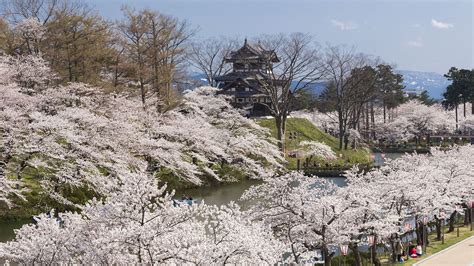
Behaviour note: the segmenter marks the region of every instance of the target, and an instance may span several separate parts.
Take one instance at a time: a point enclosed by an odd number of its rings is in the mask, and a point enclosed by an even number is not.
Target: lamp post
[[[342,244],[341,246],[340,244],[340,249],[341,253],[343,256],[343,265],[345,265],[345,257],[348,253],[348,245],[346,244]]]
[[[369,246],[370,252],[370,257],[371,265],[373,265],[373,255],[372,257],[373,253],[372,254],[373,250],[372,251],[374,244],[375,246],[375,235],[369,235],[367,238]]]

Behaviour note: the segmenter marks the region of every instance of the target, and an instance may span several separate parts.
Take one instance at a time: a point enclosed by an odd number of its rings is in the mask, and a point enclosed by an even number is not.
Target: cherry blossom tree
[[[202,204],[191,206],[177,206],[173,204],[172,195],[166,192],[166,186],[159,187],[155,179],[141,173],[129,173],[121,178],[122,185],[116,188],[115,192],[103,199],[93,199],[86,204],[80,214],[71,212],[40,215],[37,225],[26,225],[17,231],[15,240],[0,244],[0,257],[10,262],[29,264],[73,263],[86,264],[183,264],[231,264],[244,263],[273,264],[278,261],[282,253],[282,244],[273,238],[271,230],[262,223],[249,220],[234,203],[219,207]]]
[[[2,74],[2,78],[0,78],[0,84],[9,84],[16,83],[26,91],[32,93],[34,89],[39,90],[54,80],[56,76],[50,68],[48,63],[40,57],[32,55],[26,55],[24,56],[19,56],[15,57],[9,56],[4,56],[0,57],[0,73]]]
[[[347,186],[341,189],[341,195],[347,200],[351,201],[351,208],[340,218],[343,225],[341,232],[347,239],[347,243],[354,256],[356,265],[362,265],[362,260],[359,250],[359,246],[368,244],[368,236],[371,235],[375,237],[375,241],[379,240],[388,239],[393,233],[398,231],[399,225],[399,216],[393,213],[387,204],[386,198],[382,197],[381,188],[386,188],[386,186],[381,186],[377,181],[381,173],[377,171],[373,171],[365,173],[360,171],[356,166],[354,168],[346,172],[347,182]],[[376,261],[375,249],[374,248],[372,261]]]
[[[80,83],[74,83],[64,86],[46,86],[41,89],[36,86],[25,91],[24,83],[12,82],[1,87],[0,99],[4,107],[0,111],[0,115],[5,122],[1,126],[7,140],[7,148],[3,157],[6,165],[19,162],[15,170],[12,174],[20,180],[23,169],[33,168],[40,172],[42,177],[39,181],[48,196],[67,204],[75,205],[61,196],[64,188],[81,188],[86,187],[98,193],[108,193],[104,188],[118,177],[119,170],[125,165],[129,165],[131,169],[138,167],[157,177],[165,176],[198,185],[202,184],[202,180],[210,178],[220,181],[234,181],[234,176],[225,175],[224,168],[237,170],[251,178],[260,178],[273,175],[281,168],[283,159],[268,131],[257,125],[254,121],[244,118],[221,97],[215,96],[216,90],[211,88],[201,88],[185,93],[183,102],[180,106],[164,114],[159,113],[153,108],[142,109],[138,99],[120,94],[107,94],[96,88]],[[29,71],[17,70],[13,76]],[[32,80],[42,80],[32,75]],[[19,62],[21,66],[29,63]]]
[[[286,259],[291,262],[301,263],[312,259],[317,249],[321,250],[325,261],[325,265],[330,265],[336,245],[346,240],[340,232],[343,225],[339,223],[341,215],[350,209],[351,202],[346,200],[339,195],[338,188],[334,183],[315,177],[309,177],[297,172],[291,172],[282,176],[268,180],[263,184],[249,189],[241,198],[259,200],[250,210],[255,220],[264,222],[271,225],[277,237],[289,245],[291,255]]]
[[[15,25],[14,31],[18,37],[19,45],[19,49],[23,50],[29,55],[39,55],[40,51],[39,46],[46,32],[46,27],[40,23],[37,18],[30,17],[23,20]]]
[[[428,106],[423,104],[418,101],[414,100],[402,105],[397,109],[399,116],[405,116],[411,124],[412,129],[414,134],[421,134],[427,131],[436,131],[449,130],[450,125],[446,122],[452,119],[447,113],[443,111],[442,107],[439,105]]]
[[[351,144],[354,149],[356,149],[362,144],[363,140],[363,139],[361,135],[358,130],[352,128],[348,130],[348,140]]]
[[[473,179],[472,170],[474,166],[468,159],[474,150],[471,146],[462,146],[446,151],[433,149],[430,154],[408,154],[398,159],[387,162],[382,168],[363,173],[355,169],[346,173],[348,180],[348,186],[340,190],[346,191],[347,197],[353,199],[352,209],[345,213],[350,214],[346,223],[345,230],[352,240],[351,245],[353,247],[362,240],[364,235],[374,234],[381,240],[390,241],[393,246],[396,240],[394,234],[403,235],[407,232],[403,225],[413,220],[419,225],[426,218],[435,222],[440,233],[442,220],[440,212],[452,217],[460,210],[461,204],[474,194],[474,188],[468,180]],[[421,232],[416,235],[420,237]]]
[[[323,113],[316,110],[310,111],[297,111],[292,113],[292,117],[304,118],[308,120],[312,123],[317,127],[332,135],[337,135],[339,131],[337,113],[335,112],[331,112]]]
[[[325,160],[332,160],[337,159],[337,157],[333,150],[332,151],[331,147],[323,143],[314,141],[303,141],[299,143],[299,146],[303,148],[305,154],[304,155],[309,159],[307,160],[311,161],[313,157],[318,158]]]

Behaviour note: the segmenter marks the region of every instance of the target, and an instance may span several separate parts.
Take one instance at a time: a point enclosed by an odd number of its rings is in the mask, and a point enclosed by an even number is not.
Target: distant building
[[[265,104],[270,105],[271,101],[270,97],[263,92],[261,80],[268,79],[273,70],[273,63],[277,63],[280,61],[276,54],[273,50],[266,50],[259,44],[249,44],[245,38],[244,45],[239,49],[230,53],[224,60],[224,63],[233,63],[233,69],[230,73],[214,78],[217,82],[217,87],[221,89],[221,94],[231,96],[231,104],[235,107],[248,110],[249,116],[259,116],[271,114]]]

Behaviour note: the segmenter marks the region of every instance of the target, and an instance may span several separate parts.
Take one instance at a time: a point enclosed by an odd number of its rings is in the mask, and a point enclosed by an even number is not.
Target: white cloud
[[[349,21],[341,21],[333,19],[331,22],[334,27],[338,28],[343,31],[352,30],[354,30],[358,28],[358,26],[355,22]]]
[[[436,28],[441,29],[446,29],[453,28],[454,26],[454,25],[449,23],[438,21],[434,19],[431,20],[431,25]]]
[[[410,47],[420,48],[424,46],[424,44],[421,38],[417,38],[416,40],[409,41],[405,44]]]

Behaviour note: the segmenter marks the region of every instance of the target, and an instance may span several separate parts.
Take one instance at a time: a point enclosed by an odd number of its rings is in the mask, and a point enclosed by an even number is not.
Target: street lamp
[[[373,258],[372,254],[373,256],[372,250],[373,252],[373,247],[375,244],[375,235],[368,235],[367,238],[368,243],[370,251],[370,259],[372,266],[373,264]]]
[[[340,249],[341,253],[343,256],[343,265],[345,265],[345,257],[348,253],[348,245],[346,244],[342,244],[341,246],[340,244]]]
[[[409,232],[412,228],[412,225],[409,223],[405,223],[404,229],[405,227],[405,232]]]

